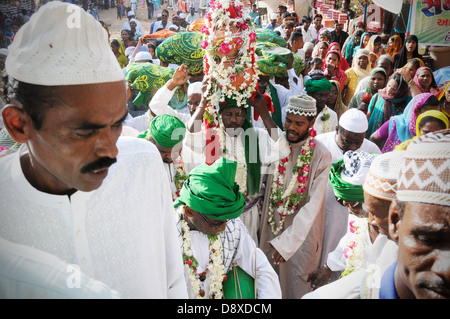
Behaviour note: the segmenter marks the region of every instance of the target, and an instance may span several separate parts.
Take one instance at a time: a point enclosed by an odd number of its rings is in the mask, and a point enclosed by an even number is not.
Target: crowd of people
[[[432,70],[418,53],[419,40],[415,35],[393,34],[387,38],[366,29],[345,0],[343,9],[348,15],[348,30],[336,19],[333,29],[324,27],[322,14],[300,18],[281,4],[266,24],[254,3],[239,28],[255,30],[258,80],[253,96],[242,102],[228,95],[217,104],[218,126],[208,127],[213,81],[207,74],[200,38],[209,31],[195,6],[171,16],[164,7],[149,30],[144,30],[134,11],[118,8],[118,19],[126,16],[120,39],[113,38],[92,12],[67,3],[56,1],[41,6],[17,32],[9,45],[1,49],[3,86],[2,127],[0,133],[0,298],[153,298],[368,299],[450,298],[450,265],[448,261],[450,210],[450,81],[437,83]],[[81,27],[71,28],[65,23],[76,7]],[[235,11],[234,1],[212,1],[208,6],[218,10],[228,4]],[[172,49],[167,41],[180,38]],[[270,37],[272,44],[262,43],[262,37]],[[132,113],[134,107],[142,107],[142,113]],[[217,51],[229,52],[218,45]]]

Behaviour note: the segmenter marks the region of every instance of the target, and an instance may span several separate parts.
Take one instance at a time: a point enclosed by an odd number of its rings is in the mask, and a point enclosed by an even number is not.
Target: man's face
[[[364,203],[368,212],[371,217],[371,222],[373,227],[380,230],[380,232],[384,234],[389,237],[389,227],[388,223],[389,209],[390,202],[388,201],[376,198],[364,191]]]
[[[167,12],[162,12],[161,17],[161,21],[165,23],[167,22],[169,15]]]
[[[197,108],[200,104],[201,100],[202,97],[200,93],[195,93],[193,94],[189,94],[187,100],[187,104],[191,115],[193,115]]]
[[[186,213],[188,213],[184,215],[188,217],[188,223],[194,227],[191,227],[205,234],[210,235],[214,235],[219,233],[225,230],[226,226],[226,220],[219,220],[211,218],[197,211],[195,211],[190,208],[186,206]]]
[[[283,29],[285,33],[287,39],[289,39],[293,30],[293,29],[292,25],[285,22],[284,26],[283,24]]]
[[[336,23],[335,26],[335,30],[339,32],[343,30],[343,24],[341,23]]]
[[[309,133],[309,129],[313,127],[315,120],[313,120],[310,122],[306,116],[298,115],[290,113],[286,114],[285,126],[286,138],[291,143],[297,143],[305,139]]]
[[[179,157],[182,149],[182,143],[179,143],[172,148],[167,148],[162,146],[157,143],[152,139],[152,143],[156,146],[161,156],[163,162],[167,164],[169,164],[173,163],[173,160]]]
[[[316,28],[320,27],[322,22],[322,18],[318,17],[317,16],[314,20],[314,24]]]
[[[342,131],[344,132],[340,132],[338,127],[338,129],[336,129],[336,142],[339,147],[342,151],[344,153],[350,150],[355,151],[359,149],[364,141],[365,136],[365,132],[363,133],[358,133],[352,132],[345,130]]]
[[[33,129],[30,118],[27,126],[29,131],[27,144],[30,152],[30,156],[33,166],[33,178],[36,188],[54,194],[67,194],[74,190],[91,191],[100,187],[108,172],[108,166],[113,163],[118,153],[116,142],[122,130],[122,124],[127,114],[125,85],[123,81],[98,84],[92,85],[75,85],[58,87],[55,91],[57,105],[47,110],[40,130]]]
[[[391,228],[393,236],[398,242],[398,263],[396,271],[396,287],[400,296],[405,295],[411,298],[424,299],[433,299],[450,298],[450,211],[448,207],[438,205],[413,202],[405,202],[404,207],[403,218],[396,224],[396,228]],[[392,214],[392,204],[390,213]]]
[[[309,94],[308,94],[316,100],[317,113],[319,113],[322,111],[326,104],[329,96],[330,91],[329,90],[327,91],[317,92],[313,92]]]
[[[383,68],[386,72],[386,74],[388,78],[392,75],[393,71],[393,67],[392,62],[391,62],[387,59],[383,58],[379,58],[378,60],[377,58],[377,67]]]
[[[243,125],[246,117],[246,110],[241,108],[235,107],[229,107],[219,111],[220,115],[225,129],[231,129],[231,130],[227,130],[227,133],[234,135],[232,133],[232,129],[242,128]]]

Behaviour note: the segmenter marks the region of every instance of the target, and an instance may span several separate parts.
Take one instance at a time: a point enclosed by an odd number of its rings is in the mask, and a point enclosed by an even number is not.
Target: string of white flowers
[[[323,129],[322,133],[326,133],[331,131],[331,125],[329,109],[326,105],[323,110]]]
[[[223,252],[222,245],[219,234],[212,236],[208,235],[210,242],[210,261],[205,271],[205,276],[209,276],[209,298],[219,299],[223,299],[223,281],[225,277],[224,273],[225,269],[223,261]],[[191,249],[191,239],[189,226],[184,219],[185,205],[179,207],[182,216],[181,223],[181,227],[183,239],[183,258],[185,267],[188,269],[188,277],[191,283],[194,295],[196,299],[201,299],[205,297],[201,292],[201,282],[200,278],[196,273],[196,268],[198,264]]]

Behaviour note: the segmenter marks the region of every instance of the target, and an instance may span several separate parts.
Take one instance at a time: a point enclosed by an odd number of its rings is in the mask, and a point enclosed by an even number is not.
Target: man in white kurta
[[[309,165],[308,180],[304,184],[306,199],[300,203],[293,213],[285,217],[284,225],[280,225],[280,216],[276,212],[272,213],[276,225],[281,227],[279,233],[275,234],[269,222],[269,208],[273,191],[273,174],[268,175],[263,206],[260,230],[260,247],[271,262],[274,262],[273,255],[274,249],[280,254],[284,261],[279,264],[273,265],[279,276],[282,290],[283,298],[290,299],[298,299],[311,290],[310,285],[307,281],[307,276],[319,266],[320,252],[322,245],[325,215],[325,192],[331,160],[331,155],[323,144],[314,138],[310,140],[316,144],[313,150],[313,157]],[[293,169],[297,164],[297,160],[302,152],[302,148],[307,141],[313,125],[316,112],[315,100],[305,94],[298,97],[291,97],[287,108],[286,133],[291,135],[288,125],[291,121],[290,115],[300,116],[300,120],[309,119],[305,127],[306,136],[298,142],[290,141],[290,146],[292,150],[287,159],[284,179],[285,183],[281,192],[285,192],[293,174]],[[297,191],[299,183],[295,181],[294,187],[291,193]],[[277,167],[279,162],[271,167],[274,171]]]
[[[345,112],[339,121],[339,128],[334,131],[318,135],[316,138],[325,145],[332,155],[332,164],[343,158],[346,151],[351,150],[358,152],[362,151],[374,154],[380,154],[381,152],[375,144],[364,138],[356,138],[352,135],[363,136],[367,128],[367,118],[363,112],[355,109],[349,113]],[[348,207],[341,205],[336,199],[331,183],[328,181],[326,192],[325,216],[325,228],[321,261],[321,266],[326,262],[328,254],[335,249],[342,237],[346,234],[349,214]]]
[[[246,194],[247,186],[247,179],[251,178],[247,173],[245,147],[243,140],[246,134],[249,136],[250,152],[254,152],[251,156],[259,156],[259,160],[261,164],[259,185],[261,185],[267,166],[276,161],[288,155],[290,151],[288,142],[282,132],[273,121],[268,112],[265,100],[260,94],[258,102],[253,102],[258,108],[264,123],[269,127],[266,128],[254,128],[257,135],[251,135],[248,131],[238,130],[233,130],[237,135],[230,134],[225,125],[219,132],[219,136],[221,151],[221,155],[228,159],[238,162],[238,171],[236,175],[236,179],[242,192]],[[205,161],[206,141],[206,137],[204,129],[189,131],[189,124],[183,146],[182,155],[186,169],[189,173],[196,166]],[[239,217],[247,227],[250,234],[253,239],[258,242],[257,232],[260,220],[261,198],[263,192],[260,187],[255,193],[250,196],[246,196],[247,205],[242,215]],[[194,122],[197,117],[204,112],[204,108],[199,108],[191,120]],[[254,107],[249,106],[246,112],[250,112]],[[270,121],[271,127],[265,121]],[[226,154],[222,151],[225,146]],[[258,146],[259,152],[255,154]],[[272,130],[275,135],[271,135]]]
[[[177,232],[169,186],[159,153],[152,144],[134,137],[120,137],[123,121],[127,114],[124,75],[108,44],[106,32],[93,17],[74,5],[57,1],[43,5],[17,33],[6,63],[9,83],[15,83],[12,87],[8,86],[7,104],[2,111],[3,121],[12,138],[22,144],[18,152],[0,158],[0,238],[17,245],[30,246],[77,268],[89,278],[102,282],[125,298],[183,298],[187,296],[180,256],[177,252]],[[54,42],[41,51],[36,52],[35,46],[50,37]],[[75,11],[81,27],[74,27],[65,23],[71,19]],[[52,54],[61,57],[61,63],[57,64],[47,58]],[[79,45],[78,39],[92,38],[88,46]],[[29,291],[24,290],[13,295],[27,299]],[[41,264],[52,265],[52,261],[42,257]],[[91,52],[96,52],[98,58],[93,64]],[[77,65],[72,68],[65,61],[76,61]],[[75,39],[67,44],[57,39]],[[60,269],[60,262],[53,265],[57,273]],[[36,280],[43,274],[36,269]],[[35,117],[32,111],[39,113],[40,119]],[[68,272],[66,277],[71,278],[72,273]]]
[[[220,158],[211,165],[204,163],[196,167],[191,173],[181,190],[180,195],[175,202],[179,220],[178,224],[181,254],[183,255],[186,282],[188,289],[189,298],[221,298],[223,277],[233,269],[233,265],[237,265],[255,280],[256,289],[251,291],[252,298],[271,299],[281,298],[281,291],[278,277],[265,256],[250,236],[246,227],[238,217],[242,212],[245,206],[245,200],[235,181],[237,163],[224,158]],[[221,254],[213,256],[214,252],[221,250]],[[217,236],[216,240],[212,241],[211,236]],[[197,263],[194,270],[191,262]],[[225,285],[227,280],[234,280],[231,278],[225,279]],[[217,240],[221,243],[216,245]],[[236,298],[234,293],[232,299]]]
[[[101,281],[119,292],[122,298],[185,298],[186,294],[182,267],[177,265],[182,262],[177,250],[175,220],[168,180],[158,150],[150,142],[130,137],[122,137],[118,141],[119,155],[116,164],[112,165],[105,181],[99,189],[89,192],[78,191],[70,197],[63,195],[54,195],[38,191],[26,180],[20,165],[20,155],[27,151],[24,145],[19,152],[1,158],[0,205],[0,218],[1,222],[0,237],[15,243],[31,246],[52,254],[70,264],[78,265],[86,275]]]

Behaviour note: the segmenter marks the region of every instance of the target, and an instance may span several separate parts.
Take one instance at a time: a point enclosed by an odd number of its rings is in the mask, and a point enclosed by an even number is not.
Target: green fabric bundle
[[[275,44],[278,46],[283,47],[287,47],[287,43],[285,39],[280,36],[274,31],[270,29],[264,28],[259,28],[255,30],[256,36],[256,42],[270,42]]]
[[[313,79],[308,79],[305,83],[305,89],[307,93],[320,92],[327,91],[331,90],[332,86],[331,82],[327,79],[324,77],[320,79],[311,80]]]
[[[148,105],[148,103],[157,90],[164,86],[172,77],[175,69],[163,67],[152,63],[132,63],[128,65],[125,77],[130,84],[132,89],[139,91],[139,93],[133,103],[138,106],[141,105]],[[176,90],[174,95],[169,103],[170,106],[175,109],[181,109],[187,105],[187,93],[179,86]]]
[[[364,203],[364,193],[362,185],[354,185],[347,182],[342,179],[341,176],[342,171],[345,169],[344,159],[340,159],[340,160],[332,164],[329,175],[329,180],[333,188],[335,196],[343,200],[351,202],[357,202]]]
[[[264,74],[276,77],[288,77],[287,69],[287,65],[284,61],[286,57],[279,56],[281,55],[271,54],[267,57],[263,56],[265,57],[257,61],[258,70]],[[297,54],[293,54],[294,58],[293,65],[294,71],[298,77],[303,71],[305,67],[304,63],[301,59]],[[283,47],[279,49],[284,49]]]
[[[156,50],[156,55],[160,61],[179,65],[184,64],[188,67],[191,75],[200,74],[203,70],[203,58],[204,52],[200,45],[202,38],[201,32],[183,32],[179,33],[176,33],[170,36],[159,45]]]
[[[237,167],[237,162],[220,158],[211,165],[203,163],[194,168],[189,175],[189,177],[184,183],[179,196],[174,203],[174,207],[181,205],[187,205],[193,210],[201,213],[211,218],[221,220],[233,219],[239,217],[243,211],[245,206],[245,200],[242,194],[239,190],[239,185],[235,182],[235,178]]]

